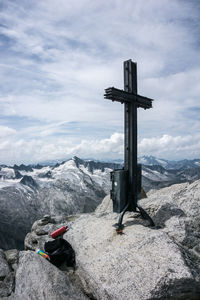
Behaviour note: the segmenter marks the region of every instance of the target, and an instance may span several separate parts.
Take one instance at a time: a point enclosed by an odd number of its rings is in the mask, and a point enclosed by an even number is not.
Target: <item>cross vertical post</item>
[[[125,143],[124,148],[124,169],[129,172],[128,177],[128,181],[129,189],[128,198],[133,199],[130,201],[130,205],[129,209],[136,210],[137,194],[137,185],[136,187],[137,181],[137,106],[133,104],[135,102],[127,103],[125,101],[124,106],[124,139]],[[137,94],[137,67],[136,63],[135,63],[130,60],[124,62],[124,91],[133,94]]]

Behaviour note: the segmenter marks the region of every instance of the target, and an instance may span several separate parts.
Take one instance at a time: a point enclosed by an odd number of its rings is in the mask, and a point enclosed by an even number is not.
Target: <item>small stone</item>
[[[45,225],[49,223],[51,223],[51,216],[50,215],[47,215],[43,216],[44,217],[40,220],[41,224],[41,225]]]
[[[37,233],[35,234],[39,236],[48,234],[48,231],[41,228],[37,228],[39,229],[36,229],[35,233]]]
[[[32,231],[33,232],[28,233],[25,238],[24,243],[24,249],[26,250],[30,250],[34,251],[38,248],[42,250],[43,250],[44,244],[45,242],[49,240],[49,236],[47,235],[36,235],[36,233]]]
[[[12,270],[16,271],[16,270],[18,266],[19,265],[15,263],[11,265],[12,269]]]
[[[7,262],[11,265],[16,263],[16,264],[18,263],[18,259],[19,251],[16,249],[13,249],[5,251],[5,255]]]

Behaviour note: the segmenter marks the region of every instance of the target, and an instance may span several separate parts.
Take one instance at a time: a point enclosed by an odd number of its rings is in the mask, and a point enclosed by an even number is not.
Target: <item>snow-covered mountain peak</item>
[[[54,166],[53,171],[58,172],[66,172],[71,169],[77,169],[77,167],[74,160],[72,159],[70,160],[69,160],[65,162],[64,162],[58,166],[55,167]]]
[[[0,170],[0,178],[4,178],[11,179],[15,177],[15,173],[13,168],[5,166],[6,167],[2,167]]]

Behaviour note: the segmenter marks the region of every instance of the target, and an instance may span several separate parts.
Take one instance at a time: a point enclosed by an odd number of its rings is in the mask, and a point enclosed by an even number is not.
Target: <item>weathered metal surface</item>
[[[120,213],[124,208],[127,203],[128,191],[128,171],[127,171],[120,169],[112,172],[111,173],[112,188],[111,193],[111,197],[113,201],[113,212],[115,212]]]
[[[114,88],[115,87],[110,87],[106,89],[105,90],[104,98],[107,99],[123,103],[130,103],[134,102],[134,104],[138,107],[140,107],[146,109],[152,108],[152,103],[153,99],[152,99],[139,95],[133,93],[131,94],[122,90]]]

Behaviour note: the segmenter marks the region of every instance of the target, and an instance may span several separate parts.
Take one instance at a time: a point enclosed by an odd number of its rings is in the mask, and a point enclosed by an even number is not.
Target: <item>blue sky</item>
[[[138,72],[138,90],[139,94],[155,99],[152,110],[138,110],[139,127],[138,138],[139,155],[152,155],[169,159],[200,158],[200,106],[199,102],[200,88],[199,80],[200,76],[200,2],[179,0],[95,0],[50,0],[20,1],[0,0],[0,158],[0,163],[29,163],[47,160],[67,158],[75,155],[85,158],[108,159],[123,158],[123,105],[103,99],[104,89],[111,86],[123,89],[123,61],[129,59],[137,62]]]

